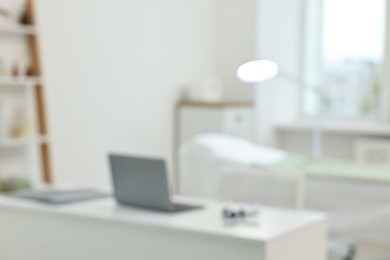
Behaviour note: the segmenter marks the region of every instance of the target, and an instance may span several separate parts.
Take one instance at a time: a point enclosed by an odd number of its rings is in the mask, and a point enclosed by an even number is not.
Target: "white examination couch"
[[[332,237],[337,238],[350,238],[356,241],[363,241],[371,243],[376,243],[390,247],[390,183],[371,181],[367,181],[329,177],[314,176],[306,175],[305,209],[327,212],[329,216],[329,226]],[[216,198],[221,172],[225,169],[241,167],[252,170],[256,170],[256,165],[262,165],[263,169],[267,169],[267,165],[271,166],[285,159],[288,155],[287,153],[276,149],[260,146],[242,139],[219,134],[206,134],[195,138],[182,146],[180,153],[180,195],[210,198]]]

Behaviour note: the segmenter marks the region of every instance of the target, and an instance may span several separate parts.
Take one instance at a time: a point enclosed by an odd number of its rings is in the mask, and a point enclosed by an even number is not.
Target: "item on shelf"
[[[30,77],[34,76],[34,74],[33,70],[31,66],[27,66],[25,69],[25,71],[24,75]]]
[[[214,77],[206,80],[203,85],[203,98],[205,101],[212,102],[216,102],[221,101],[222,97],[222,93],[223,89],[222,81],[219,79]]]
[[[20,177],[14,177],[10,178],[2,179],[0,182],[0,186],[1,184],[0,190],[3,192],[12,192],[24,190],[27,190],[31,188],[31,184],[30,183],[27,179]]]
[[[0,139],[4,138],[7,132],[6,130],[7,128],[5,112],[4,103],[1,99],[0,102]]]
[[[0,57],[0,76],[5,76],[6,74],[6,70],[4,61],[2,57]]]
[[[218,102],[222,100],[222,94],[223,88],[222,81],[216,77],[212,77],[204,81],[202,84],[196,85],[191,86],[187,88],[186,98],[190,99],[188,100],[201,101],[213,103],[214,102]]]
[[[25,136],[26,136],[27,132],[26,119],[25,114],[20,110],[19,110],[15,112],[14,117],[11,124],[10,131],[10,136],[13,138],[21,138]]]
[[[4,25],[16,25],[20,23],[21,17],[24,12],[26,4],[26,0],[0,0],[0,23]]]
[[[16,77],[20,75],[19,65],[16,63],[12,66],[12,70],[11,73],[13,77]]]
[[[30,14],[28,10],[28,6],[26,2],[25,2],[22,8],[22,11],[19,17],[20,17],[19,19],[19,23],[23,25],[27,25],[31,24],[31,18]]]
[[[8,23],[10,16],[10,15],[9,11],[5,8],[0,6],[0,24],[4,24]]]
[[[31,68],[26,66],[26,65],[21,62],[18,62],[18,61],[13,64],[11,73],[13,77],[21,77],[30,76],[30,72]]]

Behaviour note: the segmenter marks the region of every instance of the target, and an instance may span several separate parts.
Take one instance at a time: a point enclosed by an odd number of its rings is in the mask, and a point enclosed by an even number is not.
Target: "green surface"
[[[368,164],[345,161],[330,159],[315,159],[303,156],[290,155],[284,160],[271,166],[259,165],[254,165],[255,168],[286,172],[290,172],[300,174],[304,174],[310,176],[316,176],[331,177],[374,181],[383,181],[390,182],[390,165],[372,164]]]

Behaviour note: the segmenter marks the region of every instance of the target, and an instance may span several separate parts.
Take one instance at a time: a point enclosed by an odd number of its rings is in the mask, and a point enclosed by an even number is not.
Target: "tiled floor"
[[[358,242],[357,256],[356,260],[390,260],[390,245],[384,245],[375,243],[365,242]]]

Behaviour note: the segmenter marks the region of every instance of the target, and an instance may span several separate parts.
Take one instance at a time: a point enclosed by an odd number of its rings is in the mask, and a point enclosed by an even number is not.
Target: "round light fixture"
[[[271,79],[275,77],[278,74],[279,70],[278,66],[275,62],[267,60],[254,60],[256,61],[251,61],[243,64],[238,68],[237,73],[237,77],[244,82],[253,83],[259,82]]]

